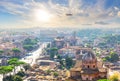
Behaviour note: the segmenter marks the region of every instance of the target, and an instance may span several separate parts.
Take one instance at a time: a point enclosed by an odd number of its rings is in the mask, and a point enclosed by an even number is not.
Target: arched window
[[[89,69],[89,64],[88,67]]]
[[[85,79],[88,80],[88,78]]]
[[[93,65],[93,68],[95,68],[95,65]]]
[[[93,78],[90,79],[93,80]]]

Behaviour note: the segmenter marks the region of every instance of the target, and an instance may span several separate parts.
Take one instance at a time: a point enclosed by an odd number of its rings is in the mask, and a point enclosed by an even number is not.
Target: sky
[[[120,0],[0,0],[0,28],[14,28],[39,27],[46,27],[50,28],[63,27],[82,28],[113,28],[117,27],[120,28]],[[73,14],[71,15],[66,15],[68,14]]]

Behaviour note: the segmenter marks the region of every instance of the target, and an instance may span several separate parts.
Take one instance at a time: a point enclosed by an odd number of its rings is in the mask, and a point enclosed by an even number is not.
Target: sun
[[[35,15],[35,19],[38,21],[43,22],[49,22],[52,16],[48,11],[42,10],[36,10],[34,14]]]

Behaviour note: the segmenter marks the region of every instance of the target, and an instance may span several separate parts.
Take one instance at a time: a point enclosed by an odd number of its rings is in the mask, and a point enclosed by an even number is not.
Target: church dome
[[[90,61],[95,62],[97,60],[96,57],[93,52],[87,52],[84,56],[83,54],[82,61],[85,62],[92,62]]]

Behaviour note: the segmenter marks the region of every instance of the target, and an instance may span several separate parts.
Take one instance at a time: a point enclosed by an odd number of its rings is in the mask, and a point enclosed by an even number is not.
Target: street
[[[44,42],[46,43],[42,43],[37,50],[29,54],[31,55],[27,56],[26,56],[23,58],[19,60],[22,61],[31,65],[31,66],[35,64],[36,64],[36,59],[37,59],[41,56],[42,52],[42,49],[46,48],[46,47],[48,43]],[[20,71],[20,66],[19,66],[17,67],[16,68],[16,72]],[[0,75],[0,81],[2,81],[3,77],[3,75]],[[13,72],[9,73],[12,74],[13,74]],[[8,75],[9,75],[9,74],[8,73]]]
[[[42,49],[44,49],[47,45],[47,43],[42,43],[44,44],[41,44],[39,48],[35,51],[29,54],[32,54],[29,56],[27,56],[21,59],[21,61],[23,61],[31,65],[31,66],[35,64],[36,63],[36,59],[38,59],[42,53]]]

